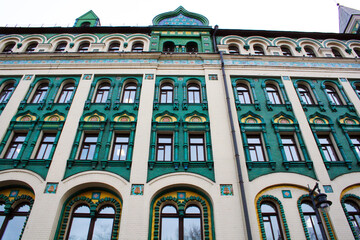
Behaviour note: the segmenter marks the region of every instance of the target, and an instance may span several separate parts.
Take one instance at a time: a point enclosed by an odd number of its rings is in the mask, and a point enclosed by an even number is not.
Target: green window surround
[[[39,110],[43,110],[46,104],[46,100],[50,92],[54,86],[54,84],[47,78],[42,78],[37,81],[33,81],[35,82],[31,83],[30,88],[28,92],[23,101],[21,101],[19,108],[19,110],[24,110],[26,104],[27,105],[37,105],[37,109]],[[42,83],[48,83],[48,89],[45,94],[42,100],[38,103],[31,103],[29,98],[30,98],[40,85],[40,84],[44,84]]]
[[[241,110],[241,105],[237,92],[237,88],[238,84],[244,84],[248,86],[250,91],[251,91],[252,96],[251,96],[253,101],[252,104],[253,104],[256,111],[260,111],[261,110],[259,102],[255,93],[255,87],[254,83],[247,81],[249,80],[241,79],[234,79],[232,83],[233,90],[235,102],[237,110]]]
[[[159,110],[159,105],[172,105],[172,110],[179,110],[179,95],[178,93],[179,85],[178,83],[173,81],[173,79],[166,78],[161,81],[157,81],[155,85],[155,93],[154,106],[154,110]],[[162,85],[167,83],[171,84],[173,86],[173,90],[172,103],[160,103],[160,90]]]
[[[349,115],[350,114],[346,114],[342,117],[340,117],[338,122],[351,149],[357,161],[357,164],[360,165],[360,157],[359,153],[357,149],[358,146],[355,146],[351,138],[353,136],[358,138],[360,135],[360,125],[359,127],[360,120],[358,117]]]
[[[311,240],[309,232],[307,228],[307,224],[305,220],[301,205],[303,201],[309,199],[309,195],[308,194],[304,194],[306,195],[303,195],[298,199],[297,204],[300,216],[304,230],[305,236],[307,240]],[[331,226],[329,219],[326,213],[321,213],[323,220],[324,220],[323,223],[325,223],[325,227],[327,231],[327,233],[331,240],[335,240],[335,237],[333,232]]]
[[[351,85],[356,93],[359,99],[360,97],[360,81],[351,81]]]
[[[343,208],[345,214],[350,227],[353,235],[354,237],[354,239],[359,240],[360,238],[359,234],[356,229],[352,222],[352,220],[348,211],[345,205],[345,201],[349,200],[353,201],[359,206],[360,201],[360,197],[354,194],[345,194],[341,199],[341,204]]]
[[[309,81],[303,80],[297,80],[294,82],[294,86],[295,88],[297,93],[304,110],[307,111],[309,107],[313,106],[311,105],[305,104],[301,97],[300,98],[300,93],[298,88],[298,84],[299,86],[301,84],[305,86],[312,92],[316,102],[314,105],[318,106],[321,109],[319,110],[323,112],[325,111],[324,104],[319,97],[315,88],[314,84]]]
[[[328,100],[330,109],[334,112],[338,111],[337,110],[337,108],[346,107],[352,112],[355,112],[355,109],[353,103],[350,102],[348,98],[343,89],[342,85],[338,84],[334,81],[323,81],[321,84],[321,88],[324,92],[326,97]],[[330,87],[334,88],[335,92],[337,89],[345,103],[345,105],[338,105],[335,103],[333,101],[326,92],[326,86],[330,86]]]
[[[248,169],[250,170],[254,167],[267,166],[271,168],[273,170],[275,169],[276,163],[272,158],[270,150],[270,145],[267,138],[267,133],[265,123],[256,115],[252,115],[255,116],[254,119],[258,119],[258,122],[255,120],[251,123],[247,121],[247,122],[240,121],[240,128],[243,141],[243,143],[246,159],[246,164]],[[259,134],[259,132],[262,137],[263,143],[266,153],[266,157],[267,161],[257,162],[255,162],[251,161],[251,160],[248,141],[247,136],[248,133],[252,134],[254,133]],[[243,116],[249,115],[249,112],[248,114],[244,114]]]
[[[324,163],[327,169],[330,169],[331,166],[345,166],[349,169],[353,168],[352,167],[352,161],[348,159],[347,158],[342,144],[339,140],[337,136],[336,131],[333,124],[328,120],[326,121],[329,123],[318,124],[314,123],[310,123],[310,125],[320,152],[324,161]],[[332,145],[336,146],[339,151],[340,154],[342,159],[338,161],[329,161],[325,160],[327,159],[322,148],[318,135],[323,133],[328,135],[330,136],[328,137],[333,139]],[[317,116],[323,116],[318,113]],[[327,117],[323,117],[324,120]]]
[[[267,239],[264,225],[264,221],[263,216],[261,212],[261,203],[267,201],[271,202],[280,210],[278,214],[279,214],[279,219],[281,222],[279,227],[283,229],[285,234],[285,239],[289,240],[291,239],[289,229],[287,223],[283,206],[278,198],[275,197],[271,195],[264,195],[258,198],[256,205],[257,207],[258,218],[259,216],[260,227],[262,239]]]
[[[0,83],[0,101],[1,99],[0,106],[0,114],[4,109],[10,99],[18,84],[20,80],[19,78],[15,78],[11,77],[12,78],[5,77]],[[5,87],[10,86],[9,84],[13,84],[12,88],[14,89],[10,92],[5,93]]]
[[[313,165],[312,161],[309,158],[302,136],[300,132],[299,126],[295,120],[290,118],[286,119],[285,123],[281,123],[280,121],[275,122],[276,115],[272,121],[272,122],[279,146],[283,160],[283,164],[286,169],[288,169],[293,166],[298,166],[305,165],[310,169],[312,169]],[[288,161],[287,158],[282,141],[281,134],[292,136],[295,141],[296,146],[298,142],[298,147],[300,147],[301,152],[299,158],[304,158],[299,161]],[[281,116],[282,115],[287,116],[282,113],[281,113],[277,115],[277,116]]]
[[[54,90],[55,90],[48,104],[47,110],[51,110],[53,108],[54,104],[60,104],[61,103],[56,103],[55,100],[56,97],[59,97],[59,94],[61,94],[61,91],[63,87],[67,84],[72,83],[74,84],[74,89],[70,99],[69,100],[66,104],[66,110],[69,110],[75,94],[78,84],[78,82],[73,79],[67,79],[63,81],[61,82],[63,83],[56,83],[55,86]]]
[[[111,107],[111,99],[114,88],[114,82],[107,78],[102,78],[104,79],[99,79],[98,81],[94,81],[91,85],[91,88],[87,99],[85,103],[84,109],[87,110],[91,109],[90,108],[90,105],[105,105],[105,110],[109,110]],[[105,103],[95,103],[94,100],[97,90],[101,84],[105,84],[103,83],[109,83],[110,85],[110,89]]]
[[[284,106],[285,104],[286,110],[291,111],[292,109],[291,103],[290,102],[287,97],[287,95],[284,88],[284,85],[280,83],[276,80],[272,79],[267,79],[261,83],[261,87],[263,88],[265,99],[266,97],[266,104],[267,108],[269,111],[273,111],[273,108],[277,105]],[[279,89],[279,97],[283,99],[284,104],[274,104],[271,102],[267,92],[266,89],[267,84],[269,84],[273,85]]]

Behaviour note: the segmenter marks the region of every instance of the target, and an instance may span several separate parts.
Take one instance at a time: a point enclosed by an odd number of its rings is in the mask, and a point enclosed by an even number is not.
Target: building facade
[[[327,239],[360,239],[360,80],[360,45],[358,11],[339,6],[341,33],[314,33],[226,29],[211,27],[205,16],[187,11],[183,7],[155,16],[150,27],[101,27],[99,18],[91,11],[76,19],[74,27],[34,28],[0,28],[0,182],[0,235],[2,239],[163,239],[190,239],[194,240],[235,239],[323,239],[319,219]],[[309,194],[317,182],[314,194],[325,193],[332,204],[329,212],[321,212],[318,218]],[[346,20],[350,25],[341,24]]]

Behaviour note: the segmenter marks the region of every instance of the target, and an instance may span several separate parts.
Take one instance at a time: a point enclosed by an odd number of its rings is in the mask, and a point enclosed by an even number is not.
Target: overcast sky
[[[0,0],[0,26],[40,26],[55,26],[69,27],[73,26],[75,19],[90,10],[94,11],[100,19],[102,26],[147,26],[152,25],[152,19],[158,14],[176,9],[180,4],[189,11],[202,14],[208,18],[211,26],[218,25],[223,29],[245,29],[268,30],[303,31],[314,32],[339,32],[337,3],[352,8],[360,10],[360,0],[222,0],[218,1],[208,0],[114,0],[63,0],[59,1],[49,0]]]

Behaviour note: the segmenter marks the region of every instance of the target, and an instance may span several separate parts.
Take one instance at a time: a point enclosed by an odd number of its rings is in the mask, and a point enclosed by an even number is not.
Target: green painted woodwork
[[[2,92],[5,86],[11,83],[15,84],[14,85],[14,89],[13,91],[8,98],[4,101],[0,103],[0,116],[2,112],[10,99],[11,96],[16,89],[17,86],[19,82],[21,77],[13,76],[9,77],[5,76],[0,78],[0,93]]]
[[[317,134],[322,133],[331,134],[335,145],[338,150],[337,153],[341,161],[331,162],[323,160],[329,175],[332,180],[341,175],[353,172],[360,172],[360,167],[358,159],[353,150],[354,149],[349,142],[347,131],[351,130],[351,134],[360,134],[360,129],[353,126],[347,126],[339,124],[338,119],[339,119],[345,116],[351,116],[355,117],[354,107],[347,97],[340,84],[336,80],[328,79],[299,79],[293,78],[294,86],[296,87],[301,83],[308,87],[316,103],[312,105],[307,105],[303,102],[301,102],[308,120],[315,116],[321,116],[329,122],[328,124],[309,124],[312,130],[320,152],[324,158],[320,143],[318,142]],[[344,104],[345,105],[335,105],[330,99],[325,90],[325,85],[328,84],[336,89]]]
[[[206,26],[210,25],[208,19],[204,16],[203,15],[187,11],[184,7],[180,6],[178,8],[173,11],[162,13],[154,17],[152,21],[153,23],[153,25],[159,25],[163,20],[172,18],[177,16],[182,15],[188,18],[198,20],[195,22],[199,22],[195,25],[197,26],[201,25]],[[186,22],[185,26],[190,25],[190,22]],[[161,23],[165,25],[169,25],[172,23]],[[175,20],[173,24],[180,25],[175,23],[176,22],[180,22]]]
[[[305,236],[307,240],[311,240],[307,227],[307,224],[305,220],[303,212],[301,206],[303,200],[307,200],[311,201],[310,198],[311,197],[307,194],[303,195],[298,199],[297,204],[299,212],[299,213],[302,223],[304,230]],[[331,240],[335,240],[335,237],[330,224],[328,217],[326,213],[322,213],[322,218],[324,219],[326,227],[328,233]]]
[[[100,26],[100,20],[96,14],[91,10],[89,11],[78,18],[77,18],[75,22],[74,27],[81,27],[81,26],[83,23],[88,22],[90,27]]]
[[[154,105],[149,155],[149,165],[147,182],[159,176],[170,173],[186,171],[202,175],[214,181],[215,177],[213,169],[213,162],[211,141],[209,120],[205,80],[203,76],[157,76],[155,86]],[[189,161],[188,152],[188,139],[189,133],[203,134],[205,143],[206,162],[193,162]],[[156,162],[156,144],[157,134],[164,134],[171,133],[173,137],[173,157],[171,162]],[[173,103],[159,103],[159,95],[161,84],[168,83],[172,84],[174,88],[173,97]],[[191,83],[195,83],[200,87],[201,95],[201,103],[188,103],[187,96],[187,86]],[[186,122],[185,119],[195,115],[203,118],[204,122]],[[169,116],[176,120],[168,122],[157,121],[156,119],[162,116]]]
[[[279,172],[291,172],[307,176],[316,179],[316,175],[312,166],[312,162],[309,158],[297,123],[293,114],[291,106],[280,79],[272,78],[266,78],[248,77],[248,78],[232,76],[231,79],[233,88],[233,92],[239,120],[245,155],[243,158],[247,164],[249,180],[251,181],[256,178],[264,175]],[[279,133],[288,133],[292,132],[299,142],[299,151],[301,151],[304,157],[304,161],[300,162],[291,162],[284,160],[284,153],[279,138]],[[262,137],[262,141],[267,160],[264,162],[251,162],[246,135],[248,133],[259,133]],[[271,103],[265,90],[266,83],[270,83],[278,87],[282,100],[285,104],[273,104]],[[248,88],[250,92],[252,104],[241,104],[238,97],[236,87],[239,84],[245,84]],[[274,124],[274,119],[279,115],[284,115],[290,119],[294,120],[294,124]],[[249,115],[261,121],[252,123],[242,122],[241,120]]]
[[[174,188],[168,189],[159,193],[153,198],[150,206],[149,225],[149,233],[148,240],[151,240],[159,239],[160,219],[160,207],[166,202],[174,204],[179,211],[184,211],[185,206],[189,203],[194,202],[200,205],[203,209],[203,225],[205,240],[215,240],[215,232],[213,212],[213,208],[210,200],[207,195],[200,191],[189,187],[178,187]],[[197,193],[202,197],[188,196],[184,199],[180,199],[176,197],[166,196],[169,192],[170,193],[175,191],[182,192],[191,191]],[[209,223],[211,223],[211,229],[212,235],[209,235]],[[207,210],[206,202],[211,208]],[[152,239],[152,233],[154,233],[154,238]],[[156,201],[159,197],[161,200]],[[153,216],[155,217],[154,222],[153,221]],[[211,211],[209,215],[209,210]],[[161,198],[161,196],[165,196]],[[151,227],[154,226],[154,228]]]
[[[285,215],[284,209],[282,204],[279,199],[271,195],[263,195],[258,199],[256,204],[257,208],[258,215],[260,224],[261,235],[262,239],[266,240],[266,236],[264,224],[262,215],[261,210],[261,203],[264,201],[269,201],[275,204],[278,210],[280,210],[280,216],[278,216],[279,220],[282,221],[282,226],[278,226],[281,227],[283,226],[282,230],[285,230],[285,238],[289,240],[291,239],[289,230]]]
[[[119,175],[128,181],[130,178],[130,172],[134,142],[138,109],[141,90],[142,76],[135,75],[135,76],[124,75],[120,76],[106,76],[100,75],[95,77],[91,86],[84,108],[83,116],[80,121],[70,156],[67,163],[67,167],[64,178],[71,176],[80,172],[95,170],[108,171]],[[114,161],[109,160],[111,156],[112,145],[114,138],[114,133],[124,133],[129,134],[129,142],[127,156],[126,160]],[[98,133],[98,140],[94,158],[91,160],[78,160],[81,145],[82,135],[89,132],[94,133]],[[96,91],[101,83],[109,83],[111,87],[107,99],[105,103],[94,103]],[[137,85],[135,99],[134,103],[122,103],[122,98],[124,87],[129,83],[133,83]],[[104,117],[104,121],[85,121],[85,118],[94,114]],[[126,122],[114,121],[115,117],[123,115],[129,116],[134,119]]]
[[[25,141],[16,159],[1,159],[0,164],[0,170],[3,170],[17,168],[23,168],[35,172],[45,179],[57,144],[59,139],[64,122],[73,97],[74,93],[68,103],[57,103],[57,99],[64,84],[71,82],[75,83],[75,90],[79,80],[79,76],[53,76],[49,77],[38,77],[32,82],[27,94],[24,99],[20,104],[18,112],[10,123],[3,139],[0,145],[0,151],[3,157],[14,134],[20,132],[26,132],[27,134]],[[40,143],[42,133],[56,133],[56,136],[51,153],[47,159],[33,159],[36,155],[37,147]],[[49,83],[49,88],[43,101],[39,103],[30,103],[31,97],[40,83],[45,83]],[[45,117],[56,114],[62,118],[54,121],[45,121]],[[29,121],[20,119],[21,116],[34,116],[34,118]]]
[[[345,206],[345,201],[347,200],[351,200],[357,203],[357,206],[360,199],[360,197],[356,195],[352,194],[345,194],[341,199],[341,203],[345,214],[350,227],[353,235],[354,237],[354,239],[359,240],[360,238],[360,237],[355,227],[352,223],[350,216]]]
[[[68,224],[71,218],[71,212],[76,205],[82,204],[87,205],[90,209],[92,215],[94,215],[96,210],[105,205],[112,205],[115,209],[115,214],[113,230],[111,240],[115,240],[119,238],[118,237],[120,221],[122,206],[122,199],[115,193],[107,189],[101,188],[87,188],[70,196],[66,201],[62,208],[61,217],[58,224],[54,240],[60,240],[65,239],[65,235]],[[108,192],[116,196],[120,201],[118,203],[117,199],[109,197],[102,198],[95,202],[91,199],[85,196],[82,196],[82,194],[88,191],[101,192]]]

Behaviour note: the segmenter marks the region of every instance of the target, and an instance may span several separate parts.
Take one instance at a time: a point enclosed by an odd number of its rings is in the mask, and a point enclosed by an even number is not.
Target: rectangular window
[[[27,135],[27,133],[15,133],[9,146],[7,150],[4,158],[7,159],[16,159],[22,148],[22,147]]]
[[[80,150],[79,159],[82,160],[93,160],[94,155],[98,138],[98,134],[85,134],[83,140],[82,145]]]
[[[129,135],[125,134],[116,134],[114,140],[114,142],[112,156],[111,160],[126,160],[127,156],[129,140]]]
[[[55,133],[47,133],[46,135],[45,133],[40,144],[36,157],[36,159],[48,159],[49,157],[55,141],[56,135]]]
[[[262,162],[266,160],[265,157],[262,144],[261,138],[260,134],[253,135],[253,134],[251,135],[247,135],[248,149],[249,149],[250,159],[253,162]]]
[[[171,134],[162,134],[157,136],[156,158],[157,161],[172,161],[172,145],[173,139]]]
[[[299,161],[301,160],[300,157],[296,143],[294,136],[290,135],[281,135],[281,139],[284,151],[286,156],[286,160],[289,161]]]
[[[355,150],[358,156],[360,157],[360,136],[350,136],[351,141],[355,148]]]
[[[190,161],[205,161],[205,154],[204,139],[203,135],[190,135],[189,137]]]
[[[329,135],[319,135],[318,138],[321,145],[321,148],[325,157],[325,160],[330,161],[339,161],[338,157],[335,150],[334,146]]]

